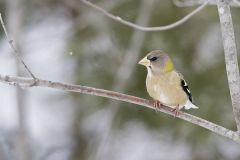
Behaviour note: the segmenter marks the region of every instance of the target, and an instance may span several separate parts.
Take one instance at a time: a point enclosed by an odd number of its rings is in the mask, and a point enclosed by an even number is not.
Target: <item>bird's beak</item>
[[[147,67],[148,66],[150,66],[150,61],[146,58],[148,57],[145,57],[139,61],[138,64],[143,65]]]

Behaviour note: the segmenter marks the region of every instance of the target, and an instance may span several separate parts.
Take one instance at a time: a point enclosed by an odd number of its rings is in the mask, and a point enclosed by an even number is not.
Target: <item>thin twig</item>
[[[89,26],[91,24],[96,22],[94,21],[93,21],[87,16],[89,15],[88,11],[83,14],[79,14],[83,11],[79,9],[82,5],[79,1],[73,0],[69,0],[67,1],[63,1],[64,4],[68,7],[75,12],[79,13],[77,17],[74,20],[74,28],[77,28],[74,30],[81,30]],[[116,8],[121,5],[125,3],[129,0],[122,0],[117,2],[113,1],[102,1],[100,2],[101,6],[103,6],[109,10],[113,10],[111,9]],[[83,22],[84,20],[84,24]]]
[[[130,27],[143,31],[149,31],[147,32],[154,31],[159,31],[168,30],[176,27],[182,24],[188,20],[197,13],[201,11],[209,2],[209,0],[206,0],[205,3],[204,3],[193,11],[181,19],[171,24],[163,26],[155,27],[147,27],[141,26],[131,22],[125,20],[118,16],[116,16],[110,13],[104,9],[86,0],[80,0],[80,1],[89,6],[100,12],[113,20],[114,20]]]
[[[32,78],[36,80],[37,79],[36,77],[31,71],[23,60],[20,56],[18,51],[14,45],[13,42],[13,40],[9,38],[9,36],[4,22],[2,16],[1,12],[0,14],[0,18],[1,24],[5,34],[6,38],[7,39],[10,46],[13,50],[15,52],[13,52],[16,58],[22,63],[24,67],[30,75]]]
[[[231,15],[230,7],[229,4],[230,0],[218,0],[218,11],[220,20],[222,35],[224,50],[225,59],[227,75],[228,79],[228,83],[230,91],[231,98],[233,110],[238,132],[240,133],[240,79],[237,54],[236,44],[233,26]]]
[[[74,92],[91,95],[103,97],[126,102],[146,107],[151,109],[156,110],[152,102],[148,100],[141,98],[116,92],[111,91],[102,89],[85,86],[79,85],[68,84],[59,82],[55,82],[47,80],[43,80],[39,79],[33,85],[34,79],[23,77],[6,76],[0,75],[0,82],[7,83],[5,84],[10,84],[14,83],[21,87],[22,84],[26,85],[27,83],[29,87],[31,87],[36,86],[48,88],[52,88],[67,91]],[[240,143],[240,137],[238,133],[231,130],[225,128],[221,126],[208,121],[190,114],[180,111],[179,115],[177,117],[181,119],[202,127],[211,131],[219,135],[229,138],[238,143]],[[171,110],[171,108],[164,106],[160,107],[162,108],[157,109],[159,111],[165,113],[174,117],[174,113]]]

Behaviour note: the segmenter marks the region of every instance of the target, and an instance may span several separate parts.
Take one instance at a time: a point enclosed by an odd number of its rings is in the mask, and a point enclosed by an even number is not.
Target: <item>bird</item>
[[[149,94],[153,99],[153,104],[155,108],[159,108],[163,105],[172,108],[171,110],[174,114],[175,117],[178,116],[179,112],[183,107],[186,109],[199,109],[193,102],[193,98],[187,83],[184,79],[183,75],[175,69],[173,62],[167,53],[160,50],[154,50],[149,53],[142,59],[137,63],[144,66],[147,68],[146,87]]]

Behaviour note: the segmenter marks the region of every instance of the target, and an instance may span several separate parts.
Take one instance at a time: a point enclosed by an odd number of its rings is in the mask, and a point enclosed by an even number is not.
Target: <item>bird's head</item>
[[[152,51],[146,55],[143,59],[137,63],[145,66],[154,73],[158,74],[165,73],[172,71],[174,68],[173,62],[172,61],[168,55],[162,51],[158,50],[154,50],[156,51]]]

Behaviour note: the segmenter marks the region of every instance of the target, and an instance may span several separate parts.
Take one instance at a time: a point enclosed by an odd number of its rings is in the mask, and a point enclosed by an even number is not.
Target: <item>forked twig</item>
[[[16,58],[22,63],[24,67],[33,79],[35,80],[37,79],[36,77],[31,71],[21,57],[20,58],[19,52],[16,48],[13,43],[13,40],[9,38],[9,36],[4,22],[2,16],[1,12],[0,14],[0,18],[1,24],[5,34],[6,38],[7,39],[10,46],[13,50],[13,52]]]

